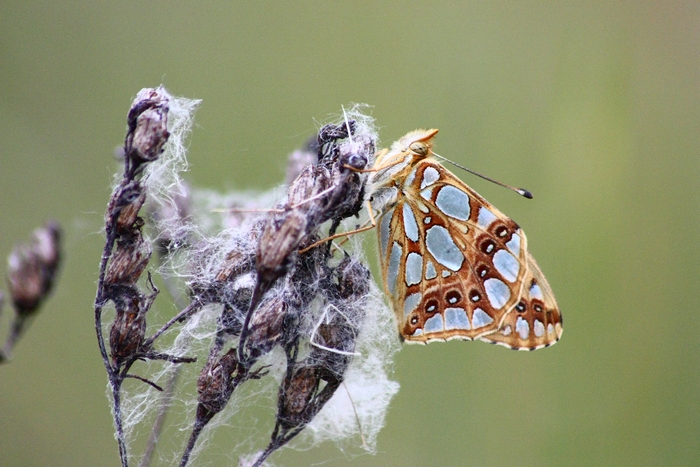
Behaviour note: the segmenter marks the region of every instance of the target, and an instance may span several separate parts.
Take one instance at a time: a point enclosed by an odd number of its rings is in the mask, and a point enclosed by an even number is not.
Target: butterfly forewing
[[[404,182],[396,206],[382,218],[379,231],[385,286],[392,299],[402,337],[410,341],[426,342],[456,338],[473,339],[495,332],[520,295],[525,273],[526,239],[516,224],[501,213],[434,160],[424,159],[417,163]]]

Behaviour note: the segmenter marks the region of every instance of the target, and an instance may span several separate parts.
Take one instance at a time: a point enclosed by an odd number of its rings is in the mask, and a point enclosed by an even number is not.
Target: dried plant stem
[[[120,390],[121,388],[121,379],[110,377],[110,384],[112,384],[113,394],[113,406],[115,426],[119,450],[120,458],[123,467],[128,467],[128,455],[125,440],[122,423]]]
[[[113,403],[113,415],[117,440],[122,467],[128,467],[128,458],[124,434],[122,424],[120,391],[121,387],[121,380],[118,373],[112,365],[107,352],[102,329],[102,312],[106,300],[104,296],[104,288],[107,265],[112,254],[113,248],[116,238],[116,222],[120,212],[113,212],[107,228],[105,245],[101,258],[97,291],[94,308],[95,318],[95,328],[97,336],[98,344],[105,368],[107,372],[109,383],[112,389]],[[117,190],[120,192],[124,185],[123,181]]]
[[[202,304],[199,300],[193,300],[192,302],[174,317],[170,320],[159,330],[151,337],[147,339],[144,343],[144,347],[149,348],[155,340],[159,337],[177,322],[183,321],[187,319],[201,308]]]
[[[155,449],[163,429],[170,408],[181,371],[181,365],[175,365],[170,369],[168,379],[160,398],[159,405],[158,414],[150,433],[138,467],[150,467]],[[187,308],[182,295],[178,294],[178,290],[171,276],[167,276],[163,278],[167,289],[178,309],[182,309]],[[163,265],[163,253],[159,257],[160,264]]]
[[[6,342],[0,354],[0,363],[8,361],[12,358],[12,354],[14,347],[22,335],[27,326],[27,317],[16,317],[12,324],[12,326]]]

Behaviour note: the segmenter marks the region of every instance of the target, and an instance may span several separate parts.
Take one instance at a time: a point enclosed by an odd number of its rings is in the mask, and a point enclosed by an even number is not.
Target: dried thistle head
[[[250,331],[247,342],[247,347],[250,357],[256,359],[265,354],[271,351],[273,347],[283,341],[285,331],[291,334],[293,325],[288,318],[290,318],[288,313],[290,308],[283,297],[277,296],[264,301],[258,308],[252,317],[249,324]]]
[[[105,284],[108,286],[119,285],[135,285],[148,263],[152,253],[152,248],[150,242],[146,242],[138,230],[135,233],[127,238],[122,238],[118,239],[115,250],[109,264],[105,278]]]
[[[126,289],[125,287],[124,291],[115,302],[116,313],[110,329],[109,341],[112,359],[115,364],[133,357],[140,353],[142,345],[145,339],[146,327],[146,313],[148,310],[148,304],[137,290],[132,288]]]
[[[29,244],[20,244],[15,247],[8,258],[8,286],[10,294],[16,313],[21,316],[30,315],[36,311],[50,292],[55,282],[57,269],[60,263],[61,253],[60,243],[61,233],[58,223],[51,221],[41,228],[34,230]]]
[[[268,287],[287,272],[292,262],[292,256],[296,252],[308,226],[308,220],[305,212],[297,209],[292,209],[275,215],[266,223],[258,242],[256,253],[256,268],[258,272],[258,280]]]
[[[138,173],[143,163],[155,161],[163,151],[163,147],[169,136],[168,125],[169,98],[162,88],[152,89],[145,89],[140,91],[136,97],[129,112],[127,119],[128,130],[125,142],[125,155],[128,162],[130,171],[134,174]]]
[[[220,356],[218,355],[211,356],[202,370],[197,382],[198,400],[199,404],[212,413],[217,413],[225,407],[232,394],[234,388],[233,381],[233,377],[238,365],[235,349],[231,349],[225,354]]]
[[[318,368],[311,366],[302,365],[293,370],[289,378],[286,379],[284,385],[280,388],[278,416],[278,421],[282,427],[288,429],[298,427],[306,424],[314,417],[309,412],[313,396],[315,395],[319,387],[321,380]]]

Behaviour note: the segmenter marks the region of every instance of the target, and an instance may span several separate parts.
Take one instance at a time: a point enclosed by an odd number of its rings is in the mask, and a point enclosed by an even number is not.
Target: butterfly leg
[[[301,250],[299,250],[299,254],[302,254],[328,241],[333,240],[337,238],[346,237],[372,229],[376,227],[376,220],[371,207],[369,201],[367,201],[367,207],[369,218],[369,225],[365,224],[365,225],[356,229],[349,231],[343,232],[329,236],[323,239],[318,241],[307,247]]]

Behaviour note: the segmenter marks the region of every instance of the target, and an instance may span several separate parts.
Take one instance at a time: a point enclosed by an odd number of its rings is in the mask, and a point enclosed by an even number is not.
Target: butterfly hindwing
[[[554,344],[561,337],[563,330],[563,323],[561,314],[549,284],[532,256],[527,253],[528,274],[525,276],[522,296],[511,312],[507,315],[499,330],[492,334],[482,337],[484,341],[509,347],[516,350],[534,350]]]

